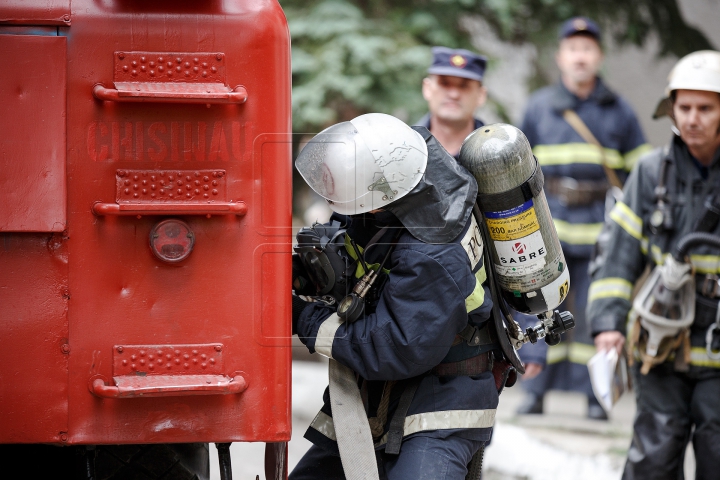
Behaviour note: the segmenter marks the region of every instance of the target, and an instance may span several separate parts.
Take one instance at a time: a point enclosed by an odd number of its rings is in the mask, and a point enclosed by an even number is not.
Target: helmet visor
[[[383,173],[370,152],[359,137],[357,129],[349,122],[344,122],[328,128],[311,139],[298,156],[295,165],[302,177],[316,193],[334,204],[346,204],[370,193],[374,190],[373,185],[383,178]]]

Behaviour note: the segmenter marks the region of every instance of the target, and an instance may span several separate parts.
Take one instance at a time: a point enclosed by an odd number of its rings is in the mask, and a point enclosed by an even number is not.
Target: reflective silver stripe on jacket
[[[617,202],[611,211],[609,216],[614,221],[624,230],[633,237],[639,240],[642,240],[642,229],[643,223],[641,218],[635,214],[629,206],[621,202]]]
[[[603,162],[603,158],[598,147],[591,144],[578,142],[578,143],[549,144],[537,145],[532,149],[541,166],[580,164],[594,164],[601,165]],[[617,169],[625,169],[625,162],[623,156],[618,150],[608,148],[604,148],[605,160],[610,168]]]
[[[488,409],[486,410],[453,410],[421,413],[407,416],[404,423],[404,436],[424,431],[429,431],[451,429],[487,428],[493,427],[497,409]],[[310,426],[331,440],[337,441],[332,417],[320,411],[311,423]],[[387,440],[387,433],[376,442],[376,446],[383,445]]]
[[[569,362],[581,365],[586,366],[588,362],[597,352],[594,345],[588,345],[576,342],[569,343],[563,343],[553,346],[548,347],[546,361],[548,365],[558,363],[562,361],[569,361]]]
[[[610,277],[595,281],[590,284],[588,296],[588,303],[600,298],[607,298],[612,297],[630,300],[633,287],[632,283],[622,278],[614,277]]]

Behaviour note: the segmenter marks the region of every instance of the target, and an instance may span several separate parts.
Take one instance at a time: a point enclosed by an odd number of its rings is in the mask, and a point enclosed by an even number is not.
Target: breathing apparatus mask
[[[656,266],[633,302],[633,308],[642,326],[648,333],[645,349],[645,353],[651,357],[656,357],[662,340],[666,338],[675,336],[681,330],[690,326],[694,320],[695,308],[695,280],[691,263],[685,263],[683,257],[668,256],[663,265]]]
[[[370,240],[363,251],[348,235],[339,222],[335,221],[328,225],[318,224],[301,229],[297,235],[297,244],[294,248],[305,272],[314,286],[312,296],[318,298],[328,304],[337,304],[337,312],[339,317],[351,324],[365,312],[367,304],[373,307],[377,304],[383,284],[387,277],[384,268],[393,250],[401,230],[396,234],[379,265],[368,265],[366,258],[367,253],[390,228],[384,226]],[[362,272],[362,276],[356,280],[356,272]]]
[[[663,264],[655,267],[633,302],[633,310],[639,323],[635,328],[633,343],[638,343],[643,363],[642,373],[647,373],[651,367],[664,361],[672,351],[685,347],[685,357],[689,357],[689,341],[687,331],[695,319],[696,287],[694,269],[687,255],[691,248],[700,245],[707,245],[720,248],[720,237],[704,232],[696,232],[687,235],[680,240],[673,255],[669,255]],[[711,348],[713,331],[720,328],[716,321],[708,331],[708,352],[712,355]]]
[[[345,250],[345,229],[341,227],[340,222],[334,221],[329,226],[317,223],[309,227],[302,228],[297,235],[297,244],[294,248],[300,259],[307,275],[314,286],[318,296],[325,297],[328,302],[333,303],[337,299],[343,298],[348,292],[352,285],[352,261]]]

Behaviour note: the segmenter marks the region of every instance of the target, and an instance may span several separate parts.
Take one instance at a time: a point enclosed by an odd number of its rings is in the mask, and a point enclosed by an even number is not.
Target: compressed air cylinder
[[[475,176],[478,184],[478,204],[485,225],[484,232],[490,251],[496,278],[503,297],[511,307],[523,313],[540,314],[554,309],[566,298],[569,287],[569,273],[542,187],[543,179],[539,165],[524,134],[518,128],[505,124],[492,124],[478,129],[465,140],[459,156],[460,163]]]

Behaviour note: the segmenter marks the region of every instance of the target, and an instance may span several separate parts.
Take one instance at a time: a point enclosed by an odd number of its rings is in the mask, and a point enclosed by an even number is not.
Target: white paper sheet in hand
[[[613,406],[622,395],[629,387],[627,366],[624,358],[619,358],[616,349],[598,352],[588,361],[588,367],[593,391],[601,406],[609,413]]]

